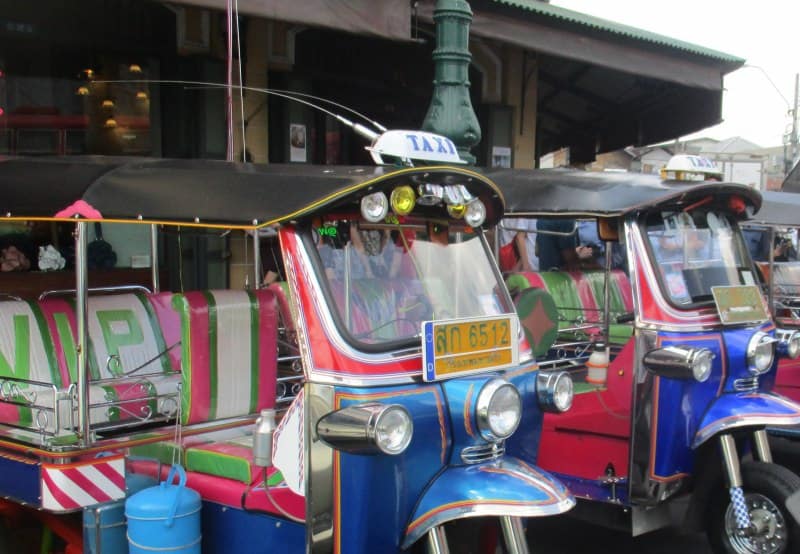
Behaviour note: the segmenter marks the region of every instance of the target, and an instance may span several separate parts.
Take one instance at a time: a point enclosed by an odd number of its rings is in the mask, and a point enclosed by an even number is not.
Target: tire
[[[751,518],[759,524],[756,534],[750,537],[743,537],[736,534],[736,524],[728,489],[723,487],[718,487],[711,502],[707,530],[707,535],[713,551],[718,554],[786,554],[800,551],[800,528],[786,509],[785,504],[788,497],[800,487],[800,477],[784,467],[773,463],[749,462],[742,465],[741,469],[745,499]]]

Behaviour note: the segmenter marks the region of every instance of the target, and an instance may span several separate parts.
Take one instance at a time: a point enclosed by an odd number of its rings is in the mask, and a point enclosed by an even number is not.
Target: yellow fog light
[[[447,209],[450,216],[456,219],[459,219],[463,218],[466,212],[466,206],[463,204],[458,204],[454,205],[448,205]]]
[[[397,215],[408,215],[413,209],[416,202],[416,195],[411,187],[407,185],[403,185],[394,189],[391,194],[390,201],[393,212]]]

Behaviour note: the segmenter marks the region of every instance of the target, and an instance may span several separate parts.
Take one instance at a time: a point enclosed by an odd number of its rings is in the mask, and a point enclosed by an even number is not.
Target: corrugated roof
[[[493,0],[494,2],[536,13],[540,15],[563,20],[567,22],[630,38],[677,49],[701,56],[713,58],[729,63],[744,64],[745,60],[741,58],[708,48],[641,29],[570,10],[537,0]]]

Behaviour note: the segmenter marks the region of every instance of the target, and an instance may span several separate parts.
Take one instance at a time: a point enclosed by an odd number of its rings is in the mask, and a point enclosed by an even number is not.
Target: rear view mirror
[[[615,217],[616,218],[602,218],[598,219],[598,236],[602,241],[606,242],[610,241],[615,242],[619,241],[619,233],[618,229],[619,219]]]

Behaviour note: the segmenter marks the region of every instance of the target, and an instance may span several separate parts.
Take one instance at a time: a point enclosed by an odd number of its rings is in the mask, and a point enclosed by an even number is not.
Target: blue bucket
[[[128,523],[128,541],[130,554],[142,554],[167,551],[171,554],[201,554],[201,498],[197,492],[186,487],[186,474],[182,466],[175,464],[171,469],[166,479],[158,485],[144,489],[128,498],[125,504],[125,513]],[[176,473],[180,479],[177,485],[172,484]]]

